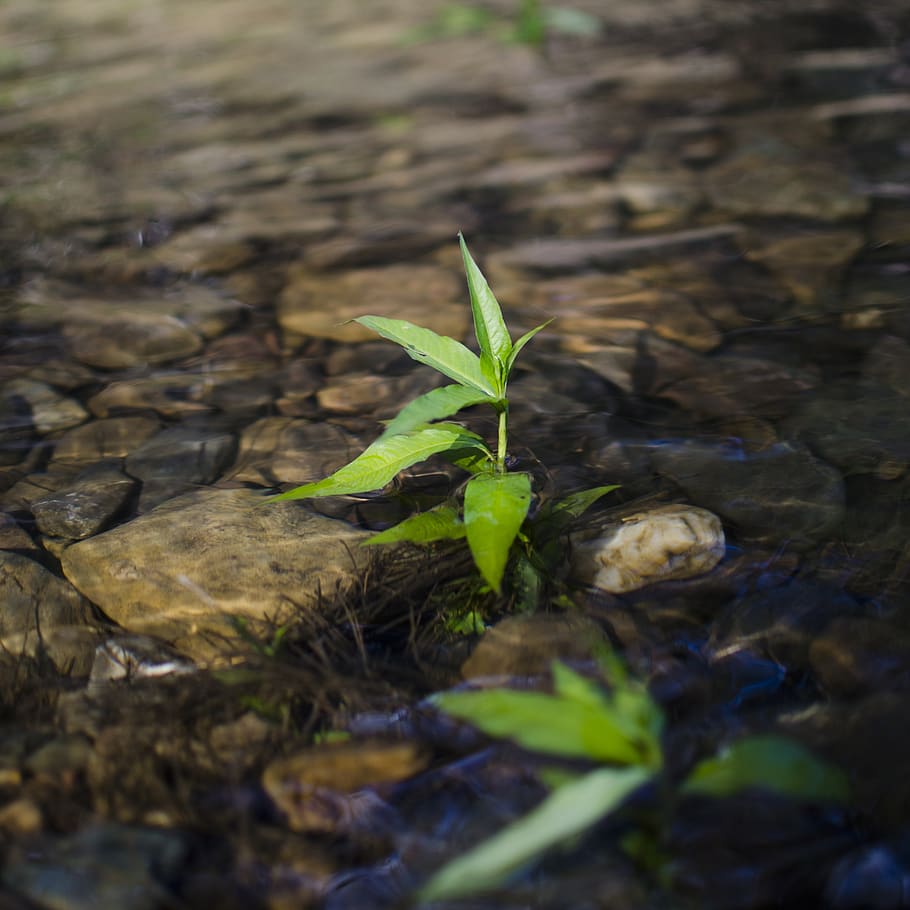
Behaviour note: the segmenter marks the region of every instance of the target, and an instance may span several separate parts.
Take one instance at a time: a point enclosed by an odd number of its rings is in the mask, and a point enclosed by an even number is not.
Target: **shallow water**
[[[609,907],[905,906],[910,868],[904,725],[910,679],[910,56],[910,20],[901,3],[773,2],[577,2],[603,24],[599,35],[550,34],[541,48],[502,41],[514,4],[491,3],[500,25],[466,35],[445,34],[445,4],[355,3],[65,0],[52,5],[10,1],[0,6],[0,176],[0,591],[5,744],[0,757],[2,896],[12,906],[130,906],[377,907],[405,904],[431,869],[540,800],[537,761],[442,721],[419,700],[470,675],[504,674],[522,685],[545,685],[548,660],[561,656],[590,671],[590,640],[610,640],[666,709],[672,773],[681,774],[717,744],[746,732],[782,732],[810,745],[849,774],[855,796],[848,812],[749,795],[686,808],[661,835],[673,862],[655,875],[632,865],[611,826],[526,873],[481,907]],[[446,495],[454,476],[443,464],[408,473],[391,496],[254,509],[262,493],[320,478],[357,454],[401,404],[434,386],[431,373],[345,320],[368,312],[411,319],[467,341],[471,323],[455,234],[463,229],[516,334],[556,317],[524,354],[511,389],[513,453],[549,495],[607,482],[623,486],[605,505],[621,513],[684,501],[720,516],[727,554],[712,573],[617,595],[577,584],[545,628],[523,619],[489,657],[433,622],[433,592],[499,613],[463,581],[467,562],[454,555],[367,557],[362,536]],[[351,731],[348,753],[312,747],[314,732]],[[471,414],[471,427],[492,436],[493,421]]]

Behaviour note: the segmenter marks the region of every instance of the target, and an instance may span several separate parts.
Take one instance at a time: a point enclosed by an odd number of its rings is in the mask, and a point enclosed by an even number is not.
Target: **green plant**
[[[412,359],[434,368],[455,382],[432,390],[407,404],[363,453],[328,477],[270,498],[275,501],[362,493],[382,488],[403,470],[436,454],[443,455],[472,475],[464,486],[462,503],[447,503],[411,517],[371,538],[367,543],[378,544],[405,541],[421,544],[466,538],[473,559],[485,582],[499,594],[510,553],[527,517],[533,493],[529,473],[507,470],[509,400],[506,393],[510,376],[521,349],[550,322],[535,327],[513,343],[496,299],[459,234],[479,355],[454,339],[406,321],[370,315],[353,320],[402,346]],[[495,452],[490,450],[479,435],[444,419],[477,404],[490,406],[499,418]],[[546,511],[551,530],[577,514],[580,502],[586,506],[615,486],[604,486],[569,499],[564,507],[550,506]]]
[[[438,871],[419,893],[423,901],[455,898],[495,888],[526,863],[582,832],[621,806],[633,793],[656,783],[655,792],[671,799],[687,795],[718,797],[757,787],[809,801],[842,802],[849,798],[846,780],[842,773],[820,761],[799,744],[778,736],[754,736],[737,741],[695,765],[683,782],[674,786],[665,776],[661,735],[664,723],[663,714],[642,683],[631,678],[619,660],[610,655],[602,661],[610,689],[606,689],[557,662],[553,666],[554,694],[497,689],[440,693],[432,699],[438,709],[475,725],[490,736],[510,738],[526,749],[568,759],[588,759],[604,765],[582,774],[555,771],[547,776],[554,789],[536,809]],[[637,847],[639,855],[657,852],[640,837]]]

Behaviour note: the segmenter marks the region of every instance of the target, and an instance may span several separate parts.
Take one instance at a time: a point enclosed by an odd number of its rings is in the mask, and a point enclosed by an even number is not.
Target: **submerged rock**
[[[718,517],[707,510],[684,504],[672,504],[625,517],[618,523],[605,529],[597,539],[576,544],[573,553],[573,572],[582,580],[611,593],[626,593],[657,582],[692,577],[711,570],[725,554],[725,541],[722,525]]]
[[[207,490],[183,495],[130,522],[69,547],[62,555],[62,569],[72,584],[127,630],[155,635],[173,643],[191,657],[210,657],[222,647],[239,642],[233,617],[264,621],[296,610],[317,609],[321,601],[355,585],[372,555],[357,545],[369,535],[345,523],[313,514],[305,506],[292,502],[264,504],[263,496],[246,490]]]

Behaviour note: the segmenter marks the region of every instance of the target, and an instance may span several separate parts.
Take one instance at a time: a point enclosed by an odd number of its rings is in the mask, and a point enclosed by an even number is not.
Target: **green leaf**
[[[421,890],[420,897],[424,901],[448,899],[497,888],[516,869],[545,851],[583,832],[615,809],[633,792],[648,782],[651,775],[642,768],[617,769],[603,768],[589,773],[557,789],[533,811],[472,850],[443,867]]]
[[[270,502],[366,492],[380,489],[392,480],[400,471],[433,455],[451,449],[484,448],[481,438],[455,424],[441,423],[421,428],[405,434],[379,438],[354,460],[323,480],[303,485],[285,493],[270,498]]]
[[[610,707],[593,705],[543,693],[517,691],[505,689],[487,689],[483,690],[442,693],[433,697],[432,702],[442,710],[474,725],[490,736],[512,739],[526,749],[562,756],[625,764],[639,764],[641,760],[641,747],[616,720],[615,713]]]
[[[609,698],[604,689],[592,681],[572,670],[560,661],[554,661],[551,668],[555,692],[559,697],[586,704],[599,709],[609,709]]]
[[[407,404],[388,424],[380,438],[407,432],[421,425],[450,416],[467,407],[491,401],[490,396],[473,388],[461,385],[450,385],[434,389]]]
[[[554,321],[550,319],[524,334],[514,345],[506,361],[506,377],[510,373],[519,354],[525,345],[537,334]]]
[[[458,233],[468,284],[476,336],[481,352],[487,354],[494,364],[498,364],[497,373],[500,383],[497,387],[497,391],[501,396],[504,392],[507,375],[506,365],[512,349],[511,339],[504,321],[500,307],[486,280],[471,256],[462,234]]]
[[[464,500],[464,516],[468,542],[474,561],[483,577],[496,592],[500,592],[502,579],[512,544],[527,514],[531,499],[530,476],[523,473],[481,474],[471,477],[466,486]]]
[[[569,520],[579,517],[599,499],[610,492],[619,488],[620,484],[610,484],[579,491],[562,498],[550,504],[547,510],[548,516],[564,516]]]
[[[791,797],[808,800],[846,802],[849,798],[849,788],[845,775],[838,769],[817,758],[801,744],[786,738],[770,735],[750,737],[731,744],[714,757],[705,760],[696,765],[683,786],[684,793],[718,796],[725,796],[750,788],[761,788]]]
[[[401,345],[412,359],[430,366],[462,385],[469,386],[493,398],[498,398],[499,394],[482,372],[479,357],[460,342],[404,320],[368,315],[354,320],[384,337]]]
[[[562,7],[548,8],[544,13],[544,17],[547,27],[557,32],[584,37],[595,37],[603,31],[603,21],[588,13],[578,10]]]
[[[363,545],[383,544],[402,541],[417,543],[426,543],[446,539],[463,539],[467,532],[457,509],[448,505],[443,505],[423,513],[413,515],[396,525],[376,534],[364,541]]]

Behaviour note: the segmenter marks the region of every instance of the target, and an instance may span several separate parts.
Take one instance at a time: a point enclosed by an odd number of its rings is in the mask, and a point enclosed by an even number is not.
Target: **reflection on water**
[[[581,588],[575,604],[650,681],[669,712],[671,751],[683,771],[713,743],[740,730],[784,729],[812,744],[853,774],[860,823],[754,799],[684,812],[669,836],[679,885],[722,907],[758,907],[788,898],[843,907],[903,905],[881,881],[908,881],[905,735],[910,504],[910,74],[907,11],[889,0],[859,10],[824,0],[794,10],[783,1],[575,3],[604,22],[599,36],[550,35],[540,49],[502,41],[496,30],[415,42],[446,4],[361,3],[64,0],[51,5],[9,0],[0,7],[0,176],[0,581],[4,735],[1,814],[6,886],[47,906],[83,907],[72,870],[91,864],[91,906],[118,906],[126,887],[148,906],[391,906],[444,857],[532,805],[542,792],[533,766],[415,708],[422,694],[453,683],[472,643],[434,640],[418,605],[464,565],[409,556],[378,569],[356,545],[364,533],[336,518],[378,528],[436,500],[461,479],[443,466],[401,478],[396,497],[255,509],[263,491],[315,480],[352,458],[404,402],[433,387],[435,376],[344,320],[369,312],[413,320],[464,340],[471,328],[455,235],[464,229],[516,333],[557,317],[525,355],[510,390],[515,454],[551,492],[619,481],[613,504],[687,501],[720,517],[728,555],[710,574],[621,594]],[[634,871],[607,832],[488,906],[652,906],[654,881]],[[362,746],[337,751],[317,787],[269,798],[258,784],[262,770],[331,725],[356,730]],[[584,659],[585,623],[557,631],[521,621],[507,648],[526,681],[557,655]],[[126,652],[167,642],[201,671],[169,680]],[[126,683],[97,677],[97,645],[124,656]],[[411,743],[402,768],[379,734]],[[100,861],[114,838],[121,862]]]

